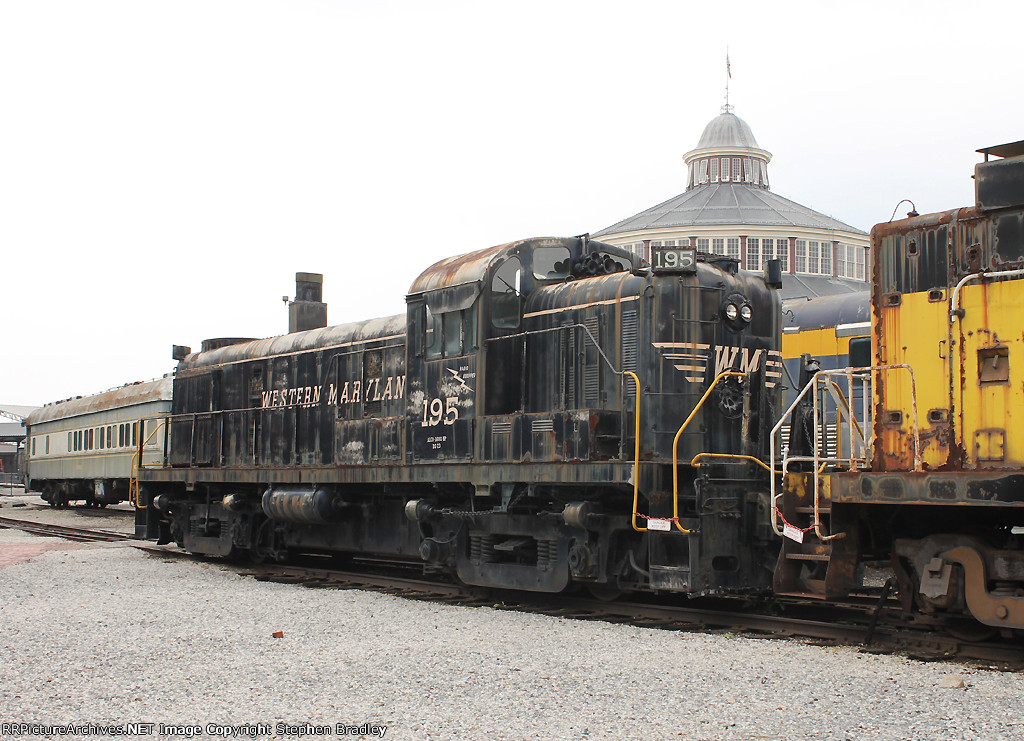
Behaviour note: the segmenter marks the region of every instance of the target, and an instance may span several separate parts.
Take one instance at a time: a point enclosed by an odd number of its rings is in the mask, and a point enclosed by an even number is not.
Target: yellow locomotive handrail
[[[697,454],[691,459],[690,464],[695,467],[702,465],[699,461],[704,458],[712,458],[722,460],[731,460],[751,462],[756,464],[768,471],[780,475],[784,472],[778,469],[774,470],[768,465],[755,456],[740,454],[726,454],[718,453],[702,452]]]
[[[716,386],[723,379],[729,377],[747,377],[747,373],[732,371],[727,371],[720,374],[715,378],[676,433],[672,445],[673,481],[673,521],[677,529],[685,534],[691,534],[692,531],[681,526],[679,521],[678,472],[678,442],[681,436]]]
[[[631,522],[633,529],[638,532],[646,532],[647,528],[638,527],[636,520],[638,513],[639,483],[639,453],[640,431],[640,405],[641,391],[638,375],[631,371],[622,371],[623,376],[629,375],[633,380],[636,387],[635,424],[633,479],[633,498]]]
[[[140,439],[140,445],[133,455],[131,461],[129,483],[129,504],[136,509],[146,509],[148,505],[139,505],[138,471],[145,468],[143,457],[145,447],[155,436],[159,432],[161,428],[166,427],[168,420],[166,418],[161,419],[150,434],[144,441]]]

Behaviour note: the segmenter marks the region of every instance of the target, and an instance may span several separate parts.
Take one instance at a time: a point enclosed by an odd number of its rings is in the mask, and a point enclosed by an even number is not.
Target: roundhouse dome
[[[760,147],[749,125],[735,114],[728,102],[705,126],[696,147],[682,156],[686,167],[686,189],[683,193],[592,234],[603,241],[626,248],[650,260],[654,248],[688,246],[709,254],[723,255],[738,260],[746,270],[761,270],[769,260],[778,260],[787,275],[783,297],[816,296],[865,289],[865,277],[871,275],[866,232],[771,192],[767,170],[773,154]],[[829,172],[823,168],[819,177]]]
[[[725,111],[708,123],[703,132],[696,149],[724,147],[760,148],[748,124],[731,112]]]

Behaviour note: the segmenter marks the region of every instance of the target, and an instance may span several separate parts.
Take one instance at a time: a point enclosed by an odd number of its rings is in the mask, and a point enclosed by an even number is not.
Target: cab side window
[[[495,272],[491,284],[491,304],[492,322],[495,327],[516,329],[520,326],[521,297],[522,283],[522,265],[518,257],[513,256],[506,260]]]
[[[436,313],[427,308],[426,313],[426,324],[424,345],[427,359],[437,359],[443,357],[454,357],[470,353],[477,349],[475,305],[467,309]]]
[[[426,309],[425,334],[425,340],[424,345],[426,357],[430,359],[440,358],[442,354],[443,340],[443,328],[442,315],[433,313],[428,306]]]

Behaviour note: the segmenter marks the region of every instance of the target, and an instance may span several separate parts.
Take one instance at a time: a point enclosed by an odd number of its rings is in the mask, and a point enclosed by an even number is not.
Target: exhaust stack
[[[297,272],[296,277],[295,299],[288,304],[289,312],[289,333],[293,333],[320,328],[327,326],[327,313],[326,304],[322,302],[322,288],[323,274]]]

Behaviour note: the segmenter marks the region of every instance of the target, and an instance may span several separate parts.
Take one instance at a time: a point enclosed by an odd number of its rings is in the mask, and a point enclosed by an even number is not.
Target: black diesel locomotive
[[[674,590],[702,594],[769,590],[779,547],[771,522],[765,461],[771,425],[778,415],[782,372],[777,263],[763,275],[738,271],[736,261],[681,248],[655,251],[651,266],[630,252],[584,238],[523,240],[441,261],[422,273],[409,290],[406,315],[328,327],[178,355],[165,465],[140,471],[137,532],[199,553],[278,559],[300,552],[360,554],[424,563],[427,570],[452,573],[468,584],[555,592],[581,582],[602,593],[628,589]]]

